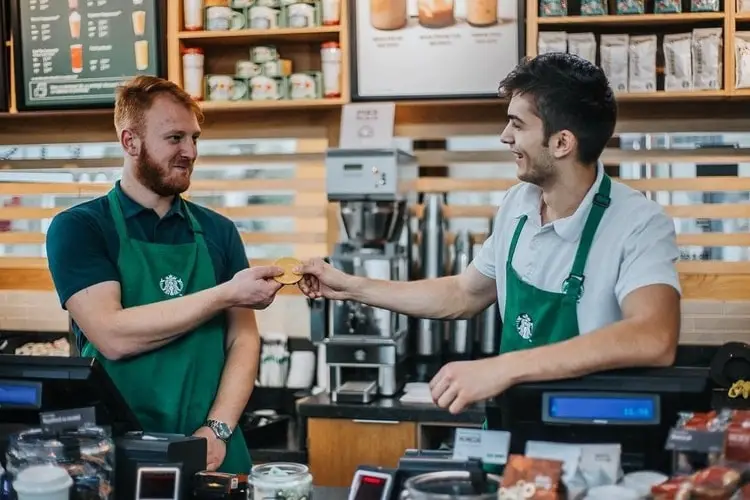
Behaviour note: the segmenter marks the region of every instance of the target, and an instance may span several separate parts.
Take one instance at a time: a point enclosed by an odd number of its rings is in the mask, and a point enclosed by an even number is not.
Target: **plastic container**
[[[338,43],[333,41],[323,43],[321,47],[321,58],[323,78],[323,94],[325,98],[336,98],[341,97],[342,78],[341,67],[341,49]]]
[[[484,481],[473,482],[471,473],[464,471],[440,471],[422,474],[406,480],[401,498],[403,500],[496,500],[501,497],[498,492],[501,486],[501,477],[491,474],[487,474]]]
[[[21,471],[13,482],[13,486],[17,494],[18,500],[69,500],[70,493],[70,489],[73,483],[72,479],[64,468],[52,465],[39,465],[29,467]]]
[[[278,498],[295,498],[299,499],[312,497],[313,479],[307,466],[301,464],[284,462],[262,464],[254,466],[248,479],[248,490],[252,492],[251,498],[255,499]]]
[[[115,450],[114,443],[107,430],[94,426],[86,426],[75,430],[53,432],[37,429],[26,430],[10,437],[7,453],[6,470],[14,486],[19,476],[29,468],[37,466],[55,466],[62,467],[74,481],[70,497],[73,500],[113,500]]]
[[[199,48],[189,48],[184,51],[182,56],[183,70],[183,87],[188,94],[195,100],[204,100],[204,61],[205,57],[203,51]]]

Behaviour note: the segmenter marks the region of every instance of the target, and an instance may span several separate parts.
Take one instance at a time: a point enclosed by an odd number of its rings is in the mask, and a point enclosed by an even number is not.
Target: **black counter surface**
[[[313,500],[347,500],[349,491],[349,488],[343,487],[319,487],[315,486],[313,490]]]
[[[369,404],[339,403],[333,402],[328,394],[321,394],[302,399],[298,404],[298,415],[304,418],[332,418],[370,420],[388,420],[397,421],[465,423],[481,424],[485,417],[485,409],[484,404],[473,405],[458,415],[453,415],[447,411],[432,404],[416,403],[402,403],[396,398],[380,398]]]

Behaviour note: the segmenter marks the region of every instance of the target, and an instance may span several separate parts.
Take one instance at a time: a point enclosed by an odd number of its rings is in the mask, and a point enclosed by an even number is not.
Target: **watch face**
[[[227,424],[218,421],[213,423],[213,427],[219,438],[225,440],[229,439],[231,436],[231,432]]]

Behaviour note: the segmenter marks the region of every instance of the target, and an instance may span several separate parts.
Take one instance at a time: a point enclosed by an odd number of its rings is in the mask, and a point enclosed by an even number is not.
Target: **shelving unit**
[[[746,100],[750,95],[750,88],[735,88],[736,49],[735,42],[735,31],[750,31],[750,12],[737,12],[736,0],[722,0],[721,10],[716,12],[649,13],[624,15],[573,15],[550,17],[539,16],[539,0],[527,0],[526,39],[527,55],[532,57],[538,54],[538,40],[540,31],[565,31],[568,26],[571,32],[592,31],[597,37],[597,55],[601,52],[597,36],[603,33],[653,33],[660,35],[671,32],[683,32],[699,27],[722,27],[723,61],[722,88],[718,90],[668,91],[660,90],[648,93],[626,93],[618,94],[618,101],[646,101],[651,102],[674,101]],[[610,1],[610,13],[614,10]],[[660,73],[664,68],[656,68]],[[659,51],[663,50],[659,42]]]
[[[349,101],[350,89],[348,76],[349,68],[348,31],[348,1],[341,1],[340,25],[305,28],[248,29],[225,31],[184,31],[182,4],[171,6],[168,12],[167,33],[168,43],[167,56],[168,78],[182,87],[183,82],[182,67],[182,54],[185,48],[200,47],[205,53],[204,74],[233,74],[236,61],[249,59],[249,47],[261,45],[275,45],[282,58],[292,60],[294,71],[321,70],[320,44],[327,41],[338,41],[342,51],[341,74],[342,93],[340,98],[263,101],[244,100],[240,101],[203,101],[202,106],[205,111],[280,110],[322,110],[339,108]]]

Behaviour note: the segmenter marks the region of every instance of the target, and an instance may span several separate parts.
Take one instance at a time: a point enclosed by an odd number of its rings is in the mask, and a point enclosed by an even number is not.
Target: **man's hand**
[[[261,266],[248,268],[236,273],[232,279],[227,283],[229,299],[233,306],[244,307],[260,310],[267,308],[273,301],[276,294],[283,285],[272,279],[284,273],[282,268],[274,266]]]
[[[193,435],[196,437],[205,438],[207,441],[207,471],[216,471],[222,464],[226,455],[226,443],[218,438],[210,428],[206,427],[200,427]]]
[[[501,369],[502,365],[496,357],[479,360],[454,362],[449,363],[442,367],[429,384],[433,400],[440,408],[448,408],[451,414],[458,414],[471,404],[486,400],[507,390],[512,384],[511,377]]]
[[[308,261],[293,271],[297,273],[303,274],[303,278],[298,285],[303,294],[312,299],[321,298],[321,297],[336,300],[347,300],[352,284],[353,277],[335,268],[320,258],[316,258]]]

